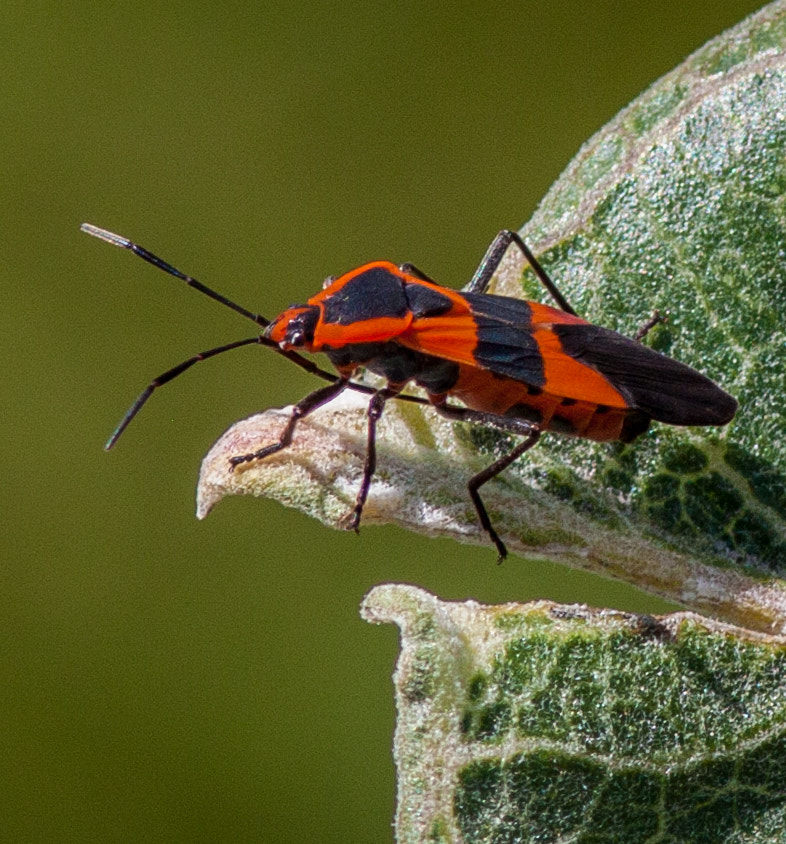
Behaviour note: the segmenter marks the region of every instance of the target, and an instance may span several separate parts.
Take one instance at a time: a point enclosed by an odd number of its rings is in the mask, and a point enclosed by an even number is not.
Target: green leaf
[[[591,320],[630,335],[658,309],[668,314],[668,322],[653,329],[646,342],[708,374],[740,400],[738,418],[724,430],[680,429],[658,424],[631,446],[595,444],[551,435],[483,491],[492,520],[512,551],[534,558],[546,558],[618,577],[689,607],[758,630],[786,630],[786,596],[781,579],[786,561],[786,334],[783,317],[786,305],[786,5],[777,2],[710,43],[650,89],[586,144],[547,196],[523,234],[579,313]],[[510,446],[510,439],[498,433],[439,420],[433,412],[390,402],[380,429],[377,469],[363,523],[394,521],[412,529],[487,544],[465,490],[466,479]],[[351,396],[312,416],[300,426],[292,448],[230,474],[226,457],[255,450],[277,439],[285,421],[279,412],[255,417],[230,430],[205,460],[200,483],[198,513],[203,517],[224,494],[266,494],[298,507],[333,526],[353,504],[360,476],[366,440],[361,398]],[[544,298],[512,249],[497,279],[497,292]]]
[[[580,844],[782,842],[786,833],[786,645],[686,613],[657,618],[543,603],[484,606],[474,602],[445,603],[417,587],[391,584],[377,587],[365,598],[362,613],[369,622],[395,622],[401,629],[401,651],[394,680],[398,713],[394,749],[398,775],[397,841],[401,844],[420,842],[574,842]]]
[[[786,123],[783,118],[786,95],[786,16],[783,3],[775,3],[708,45],[651,88],[586,145],[547,196],[525,232],[579,311],[588,318],[630,335],[656,308],[669,314],[668,324],[657,328],[652,341],[655,347],[711,375],[738,398],[741,407],[735,422],[720,434],[660,428],[637,448],[593,453],[592,478],[628,500],[632,511],[682,547],[695,546],[708,554],[721,548],[729,558],[781,577],[786,566],[786,458],[782,434],[786,427],[786,337],[783,315],[786,304],[786,211]],[[578,476],[589,462],[580,448],[556,448],[553,439],[541,453],[552,453],[542,468],[561,487],[566,459]],[[566,495],[580,496],[581,481]]]

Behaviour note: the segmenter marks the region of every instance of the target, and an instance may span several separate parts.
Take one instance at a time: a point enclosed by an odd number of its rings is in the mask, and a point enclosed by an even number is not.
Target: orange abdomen
[[[635,408],[624,407],[621,400],[618,407],[558,396],[509,378],[467,366],[460,366],[458,380],[448,393],[471,409],[498,415],[525,419],[539,425],[542,430],[599,441],[630,441],[647,429],[651,417]]]

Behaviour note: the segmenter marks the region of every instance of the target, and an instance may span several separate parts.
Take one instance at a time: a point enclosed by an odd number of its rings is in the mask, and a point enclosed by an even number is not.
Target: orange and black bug
[[[524,438],[508,453],[468,480],[468,490],[481,524],[503,560],[508,551],[491,522],[478,490],[536,444],[543,431],[601,441],[630,442],[647,430],[652,420],[682,426],[726,425],[736,413],[737,401],[704,375],[639,343],[644,330],[633,340],[579,318],[517,234],[503,230],[492,243],[468,287],[460,292],[437,285],[413,265],[372,262],[326,282],[324,289],[303,304],[289,307],[272,321],[239,306],[124,237],[84,223],[83,231],[127,249],[265,328],[262,334],[199,353],[154,379],[128,411],[106,445],[110,449],[153,391],[200,361],[241,346],[257,343],[269,346],[309,372],[331,382],[303,398],[294,407],[279,440],[251,453],[231,457],[231,467],[265,458],[289,446],[298,422],[348,388],[370,393],[366,458],[360,489],[344,526],[357,530],[376,465],[376,425],[389,398],[428,403],[439,413],[452,420],[489,426]],[[519,248],[559,308],[484,292],[511,244]],[[387,385],[378,390],[351,380],[363,368],[384,378]],[[325,353],[339,375],[335,376],[319,368],[299,353]],[[400,393],[411,382],[426,391],[427,399]]]

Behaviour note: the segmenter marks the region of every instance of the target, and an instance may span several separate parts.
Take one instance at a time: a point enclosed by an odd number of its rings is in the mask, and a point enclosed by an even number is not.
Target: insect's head
[[[315,332],[320,316],[320,308],[315,305],[293,305],[273,320],[263,333],[265,337],[274,341],[284,350],[296,349],[311,351]]]

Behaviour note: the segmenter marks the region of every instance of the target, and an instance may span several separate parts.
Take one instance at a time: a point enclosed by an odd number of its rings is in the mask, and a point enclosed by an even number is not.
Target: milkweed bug
[[[492,524],[478,490],[536,444],[544,431],[599,441],[630,442],[647,430],[652,420],[680,426],[714,426],[727,424],[736,413],[737,401],[702,374],[638,342],[657,319],[651,320],[634,340],[580,319],[516,232],[504,230],[493,241],[469,285],[461,292],[440,286],[413,265],[374,261],[326,282],[324,288],[304,304],[291,306],[271,321],[236,304],[126,238],[85,223],[82,230],[133,253],[263,327],[263,333],[199,353],[155,378],[129,409],[105,446],[110,449],[154,391],[200,361],[253,342],[269,346],[307,371],[330,382],[296,403],[278,441],[230,459],[231,468],[265,458],[290,446],[298,422],[348,388],[371,394],[367,414],[367,445],[363,476],[354,506],[344,519],[343,526],[357,531],[376,465],[376,428],[387,401],[393,398],[428,404],[447,419],[491,427],[523,438],[512,450],[469,479],[468,490],[481,525],[495,545],[501,562],[508,551]],[[488,286],[503,257],[513,244],[520,250],[558,307],[486,293]],[[350,380],[363,368],[384,378],[387,386],[377,389]],[[325,353],[338,375],[320,369],[299,353]],[[425,391],[427,398],[401,394],[410,381]]]

